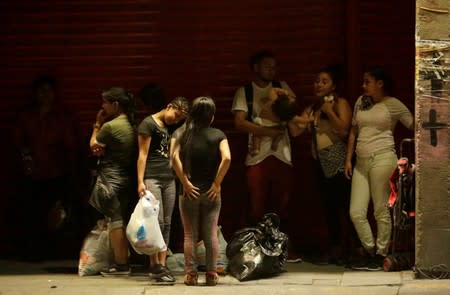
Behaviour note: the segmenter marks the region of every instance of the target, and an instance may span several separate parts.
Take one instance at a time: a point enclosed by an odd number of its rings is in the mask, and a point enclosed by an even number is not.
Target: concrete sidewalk
[[[0,295],[21,294],[30,294],[34,295],[47,294],[62,294],[66,295],[85,294],[105,294],[109,295],[124,294],[132,295],[181,294],[228,294],[239,295],[256,294],[260,295],[271,294],[312,294],[316,295],[337,294],[361,294],[404,295],[409,294],[446,295],[450,294],[450,280],[416,280],[412,271],[392,272],[359,272],[332,265],[320,266],[308,263],[286,264],[286,272],[272,278],[244,282],[240,282],[231,276],[221,276],[218,287],[206,287],[201,285],[204,281],[204,276],[200,276],[199,280],[200,286],[190,287],[183,284],[183,273],[175,273],[177,283],[173,286],[166,286],[152,285],[146,276],[133,276],[121,278],[104,278],[100,276],[82,277],[77,276],[77,261],[56,261],[34,264],[2,260],[0,264]]]

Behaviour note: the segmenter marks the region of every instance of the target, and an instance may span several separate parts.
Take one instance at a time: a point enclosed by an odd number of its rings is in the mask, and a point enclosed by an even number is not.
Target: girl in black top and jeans
[[[215,107],[214,101],[208,97],[200,97],[194,100],[191,111],[186,123],[186,128],[179,141],[179,145],[174,148],[173,161],[173,167],[184,188],[184,194],[180,199],[180,209],[184,230],[185,281],[185,285],[197,285],[198,276],[194,264],[194,246],[198,240],[200,228],[206,251],[206,284],[210,286],[216,285],[218,280],[216,268],[216,260],[219,252],[217,233],[217,227],[221,204],[221,183],[229,168],[231,159],[230,150],[226,136],[221,130],[209,127],[214,119]]]

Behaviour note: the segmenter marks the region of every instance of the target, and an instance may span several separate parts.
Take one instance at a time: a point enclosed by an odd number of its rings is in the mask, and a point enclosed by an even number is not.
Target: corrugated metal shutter
[[[246,214],[245,174],[243,162],[246,145],[246,136],[235,132],[230,109],[235,89],[252,78],[247,63],[248,56],[257,50],[264,48],[272,50],[279,59],[279,78],[288,82],[298,96],[302,105],[311,96],[312,82],[319,68],[330,63],[345,63],[349,58],[346,52],[346,33],[346,1],[312,0],[300,1],[296,0],[272,1],[267,0],[225,1],[192,0],[188,1],[103,0],[31,1],[20,0],[0,2],[0,30],[1,34],[0,63],[2,70],[3,96],[0,114],[0,128],[3,138],[7,138],[17,113],[26,103],[32,79],[39,74],[49,73],[59,78],[59,96],[78,113],[84,134],[89,137],[90,128],[100,103],[100,91],[113,85],[123,85],[136,92],[148,81],[160,82],[170,96],[183,95],[191,99],[200,95],[212,95],[216,100],[218,108],[215,125],[227,133],[233,153],[233,164],[223,186],[223,199],[222,222],[229,225],[223,229],[228,233],[240,227]],[[385,11],[387,4],[378,4],[373,1],[357,1],[361,6],[363,29],[375,34],[361,33],[361,53],[363,62],[386,58],[403,68],[413,60],[414,53],[403,43],[414,37],[408,25],[395,24],[397,10]],[[317,207],[317,196],[312,184],[311,163],[307,136],[293,141],[295,171],[299,184],[294,193],[293,213],[306,206]],[[293,222],[299,232],[316,231],[311,228],[310,217],[294,213]],[[14,152],[8,144],[1,149],[7,172],[12,169],[11,157],[6,156]],[[399,7],[403,19],[414,19],[412,4]],[[14,183],[11,172],[1,176]],[[379,20],[379,15],[388,16],[389,22]],[[11,194],[15,192],[12,185],[4,189]],[[385,40],[396,45],[387,50]],[[380,48],[365,46],[371,44],[380,44]],[[398,40],[394,37],[399,34],[405,38]],[[375,36],[378,42],[367,42]],[[392,36],[386,39],[386,31]]]
[[[372,65],[376,64],[385,65],[390,72],[396,84],[396,93],[412,110],[414,105],[414,61],[413,57],[415,53],[414,43],[415,41],[415,20],[413,16],[415,15],[415,5],[414,1],[403,0],[401,1],[361,1],[361,54],[363,65]]]
[[[393,78],[395,86],[394,95],[398,98],[414,113],[414,102],[415,92],[414,87],[415,75],[414,71],[415,67],[415,1],[402,0],[400,1],[360,1],[361,8],[360,12],[361,26],[361,56],[362,66],[373,65],[384,65]],[[399,124],[395,134],[396,147],[399,148],[400,140],[406,137],[414,137],[413,133]]]

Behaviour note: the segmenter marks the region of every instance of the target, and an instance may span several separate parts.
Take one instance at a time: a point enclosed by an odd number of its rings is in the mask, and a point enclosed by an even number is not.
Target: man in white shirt
[[[268,96],[272,88],[282,88],[291,96],[296,97],[285,81],[274,81],[276,70],[276,58],[270,51],[259,51],[250,58],[249,64],[255,75],[254,81],[236,90],[231,112],[234,112],[236,129],[249,133],[249,143],[252,135],[261,137],[261,144],[257,154],[248,152],[245,163],[247,167],[247,182],[250,194],[251,208],[251,220],[254,224],[259,221],[265,213],[274,212],[280,216],[282,227],[286,226],[288,214],[288,203],[292,185],[293,171],[292,172],[291,149],[289,135],[287,128],[278,126],[266,127],[254,123],[253,119],[259,116],[262,108],[264,99]],[[282,138],[275,149],[272,149],[272,141],[281,134]]]

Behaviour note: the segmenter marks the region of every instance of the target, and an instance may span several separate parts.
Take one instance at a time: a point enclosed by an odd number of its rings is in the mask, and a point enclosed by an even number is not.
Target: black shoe
[[[351,265],[351,269],[356,270],[364,270],[364,271],[368,270],[369,263],[371,262],[370,260],[370,256],[363,256],[365,257],[361,257],[361,259],[356,262],[355,263]]]
[[[367,256],[363,258],[358,262],[351,266],[352,269],[355,270],[376,271],[384,270],[383,269],[383,263],[384,257],[381,255],[377,254],[372,256]]]
[[[370,260],[367,266],[367,270],[372,271],[379,271],[383,270],[383,266],[384,256],[377,254],[370,258]]]
[[[168,285],[172,285],[175,284],[176,280],[175,279],[171,273],[168,273],[156,278],[154,278],[154,284]]]
[[[153,279],[157,279],[162,277],[166,275],[168,275],[173,278],[173,277],[170,270],[165,266],[160,264],[156,264],[151,268],[149,276]]]
[[[129,275],[131,271],[129,265],[127,264],[114,264],[110,266],[105,268],[100,271],[101,275],[106,277],[109,276],[127,276]]]
[[[161,267],[166,270],[165,271],[165,272],[161,274],[156,274],[156,276],[150,276],[151,284],[160,285],[174,285],[176,281],[174,277],[168,268],[164,266]]]

